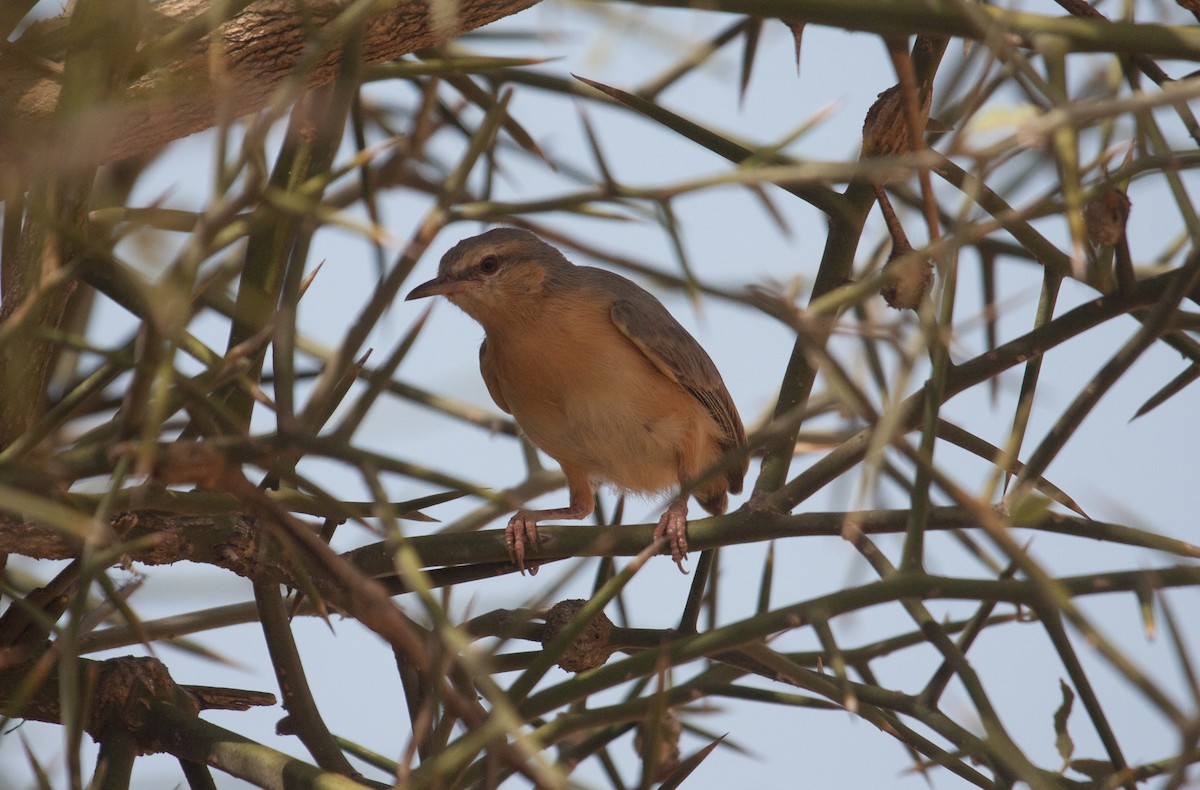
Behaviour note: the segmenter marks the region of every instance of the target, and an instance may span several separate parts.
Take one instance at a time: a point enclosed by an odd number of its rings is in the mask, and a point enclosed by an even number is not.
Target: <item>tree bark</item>
[[[349,37],[361,33],[359,56],[362,63],[384,62],[431,46],[536,4],[535,0],[403,0],[356,23],[342,12],[362,6],[350,0],[260,0],[248,3],[222,3],[217,0],[162,0],[145,17],[128,20],[139,29],[140,44],[116,100],[97,106],[61,108],[61,63],[67,48],[108,46],[111,29],[78,30],[66,15],[32,25],[0,58],[0,164],[8,173],[94,165],[145,152],[214,125],[219,116],[234,118],[261,110],[277,88],[303,65],[303,83],[309,88],[329,83],[340,69],[342,49]],[[211,34],[204,35],[209,19],[220,23]],[[222,8],[237,12],[221,23]]]

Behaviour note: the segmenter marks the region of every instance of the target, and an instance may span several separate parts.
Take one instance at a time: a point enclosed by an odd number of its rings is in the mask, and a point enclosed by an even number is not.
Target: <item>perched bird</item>
[[[526,544],[538,545],[537,522],[552,519],[582,519],[593,511],[596,484],[610,484],[623,492],[654,494],[678,487],[681,491],[658,522],[654,539],[666,536],[681,572],[686,554],[687,489],[711,515],[726,512],[729,492],[740,493],[748,464],[747,455],[734,455],[718,473],[699,477],[727,452],[746,445],[746,435],[734,403],[710,357],[655,297],[628,279],[604,270],[572,264],[555,248],[523,229],[498,228],[460,242],[443,255],[437,277],[410,291],[406,300],[443,295],[482,325],[486,335],[479,352],[482,375],[494,402],[514,419],[531,442],[559,463],[568,483],[570,506],[541,510],[519,509],[507,524],[506,541],[510,555],[523,573]]]

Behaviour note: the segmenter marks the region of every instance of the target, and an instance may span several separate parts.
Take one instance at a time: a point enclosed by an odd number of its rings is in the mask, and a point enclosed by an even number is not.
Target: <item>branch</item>
[[[287,557],[258,550],[259,526],[251,515],[182,515],[150,510],[122,514],[113,518],[133,520],[116,531],[132,546],[125,559],[151,565],[169,564],[183,560],[219,566],[257,582],[298,586]],[[865,534],[902,534],[908,510],[780,514],[742,510],[723,516],[689,522],[689,543],[700,549],[789,538],[845,535],[853,531]],[[548,525],[538,528],[541,541],[531,555],[545,559],[567,556],[635,556],[651,542],[654,524],[597,527]],[[1183,557],[1200,559],[1200,547],[1144,530],[1049,511],[1034,522],[1019,525],[1023,528],[1163,551]],[[510,565],[501,529],[470,533],[445,533],[409,538],[408,542],[426,568],[490,563]],[[77,538],[50,527],[0,515],[0,552],[40,559],[71,559],[77,557],[82,545]],[[368,577],[393,576],[395,545],[380,541],[340,555]],[[961,507],[939,507],[931,510],[926,529],[935,531],[979,528],[978,519]],[[339,606],[342,594],[337,584],[317,568],[309,567],[309,579],[329,601]],[[315,536],[320,527],[307,523]]]
[[[883,34],[909,35],[916,34],[955,36],[973,40],[986,40],[987,36],[1001,31],[1028,43],[1041,36],[1056,36],[1073,52],[1135,53],[1147,56],[1189,60],[1200,59],[1200,31],[1193,26],[1114,22],[1027,13],[991,6],[961,3],[956,0],[807,0],[803,4],[790,0],[709,0],[702,6],[708,10],[785,19],[792,23],[809,23]],[[631,0],[637,5],[690,8],[697,7],[693,0]]]
[[[161,662],[151,657],[123,657],[102,661],[84,661],[84,670],[89,677],[88,696],[72,702],[88,712],[84,722],[85,731],[103,743],[126,736],[137,754],[169,753],[199,764],[208,764],[263,788],[328,788],[332,790],[360,790],[364,785],[349,778],[330,773],[200,719],[196,714],[203,709],[245,710],[254,705],[275,705],[274,697],[266,693],[177,685]],[[62,687],[53,673],[45,678],[38,690],[16,709],[9,709],[22,691],[31,667],[19,666],[0,670],[0,702],[6,715],[53,723],[63,722]]]
[[[407,0],[359,21],[365,3],[351,0],[311,0],[301,5],[287,0],[227,3],[210,0],[165,0],[153,6],[153,18],[145,22],[137,61],[128,65],[127,86],[118,99],[104,106],[67,114],[60,109],[61,71],[69,14],[33,25],[21,38],[4,48],[0,75],[0,168],[97,164],[152,151],[172,141],[216,125],[219,118],[234,118],[262,110],[285,79],[298,78],[309,89],[328,84],[340,70],[342,46],[352,36],[361,36],[360,59],[366,64],[385,62],[434,45],[534,5],[538,0],[461,0],[453,5]],[[103,45],[105,31],[94,31],[92,44]],[[457,16],[445,17],[446,7],[456,8]],[[227,21],[217,15],[236,11]]]
[[[89,679],[87,697],[76,701],[88,713],[83,722],[84,730],[97,739],[107,729],[115,726],[136,736],[142,753],[165,751],[159,740],[164,735],[147,726],[146,714],[153,701],[164,702],[191,717],[203,710],[225,710],[244,711],[257,706],[274,706],[277,700],[271,693],[204,686],[185,686],[176,684],[163,664],[157,658],[123,656],[103,661],[81,659],[83,671]],[[28,664],[0,668],[0,707],[7,716],[52,723],[62,723],[64,698],[56,674],[50,672],[32,695],[24,696],[25,686],[37,669]]]

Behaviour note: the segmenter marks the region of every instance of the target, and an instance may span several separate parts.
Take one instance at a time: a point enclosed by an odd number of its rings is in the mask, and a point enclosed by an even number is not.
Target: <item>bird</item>
[[[537,522],[553,519],[582,519],[592,513],[597,486],[608,485],[623,493],[651,495],[677,491],[655,527],[654,540],[667,537],[674,562],[686,574],[688,492],[713,516],[727,511],[729,493],[740,494],[749,463],[745,430],[736,407],[715,364],[701,346],[654,296],[627,278],[603,269],[572,264],[559,250],[529,230],[503,226],[457,242],[440,260],[437,277],[414,288],[405,300],[442,295],[482,326],[485,336],[478,353],[482,376],[495,405],[512,416],[526,438],[562,467],[570,497],[568,507],[517,510],[504,530],[507,552],[523,575],[527,545],[538,546]]]

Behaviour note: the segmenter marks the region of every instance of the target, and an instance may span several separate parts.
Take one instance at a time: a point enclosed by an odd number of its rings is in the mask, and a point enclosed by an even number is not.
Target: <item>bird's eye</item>
[[[500,267],[499,259],[493,255],[488,255],[481,260],[479,264],[479,269],[483,274],[488,275],[496,273]]]

